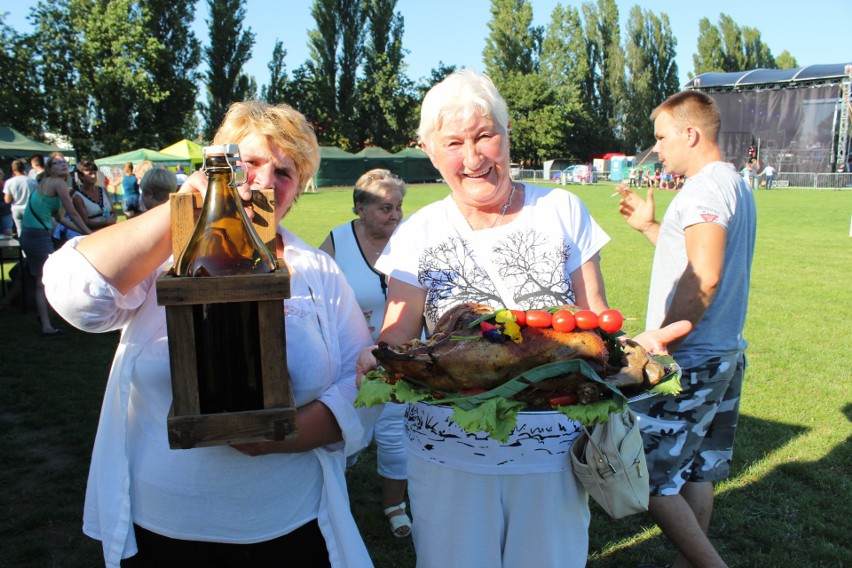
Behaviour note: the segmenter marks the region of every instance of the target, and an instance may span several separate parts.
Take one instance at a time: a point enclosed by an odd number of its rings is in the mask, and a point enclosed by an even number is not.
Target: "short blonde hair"
[[[353,212],[358,213],[357,209],[359,205],[368,205],[379,201],[384,198],[387,191],[395,189],[399,190],[403,198],[406,191],[406,183],[389,170],[376,168],[364,173],[356,182],[353,194]]]
[[[280,148],[294,161],[299,177],[300,193],[304,191],[306,185],[318,170],[320,161],[320,149],[313,129],[302,114],[289,105],[285,104],[272,105],[263,101],[251,100],[234,103],[230,107],[213,139],[213,144],[237,143],[251,134],[263,135],[272,144]]]
[[[451,74],[428,91],[423,100],[418,134],[421,141],[429,144],[433,135],[440,130],[445,120],[452,119],[468,120],[475,115],[491,118],[502,135],[509,131],[509,117],[507,105],[492,81],[487,75],[467,69],[462,69]]]
[[[721,124],[721,114],[713,98],[705,93],[692,90],[685,90],[674,94],[667,99],[653,110],[650,116],[651,121],[655,120],[660,113],[665,112],[671,114],[676,128],[680,131],[689,126],[699,127],[703,132],[713,143],[717,142]]]

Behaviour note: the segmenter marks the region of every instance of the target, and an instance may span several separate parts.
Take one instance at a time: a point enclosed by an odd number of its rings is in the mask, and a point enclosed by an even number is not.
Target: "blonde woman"
[[[64,334],[61,329],[53,327],[42,281],[42,270],[48,256],[54,251],[52,234],[55,223],[88,235],[91,231],[73,204],[66,181],[69,173],[69,163],[62,157],[52,157],[47,160],[44,171],[39,175],[37,190],[31,194],[22,220],[21,247],[27,258],[27,266],[36,284],[35,296],[37,315],[43,337],[50,337]],[[68,215],[60,215],[63,208]]]

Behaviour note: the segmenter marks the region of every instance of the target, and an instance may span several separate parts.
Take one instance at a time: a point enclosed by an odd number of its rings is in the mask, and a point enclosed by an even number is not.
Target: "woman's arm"
[[[605,292],[604,282],[600,268],[600,255],[596,254],[570,274],[575,294],[575,302],[579,307],[591,310],[598,313],[608,309],[608,305]]]
[[[91,234],[92,232],[82,218],[75,207],[67,187],[63,182],[56,180],[53,184],[55,193],[59,198],[65,211],[72,222],[74,226],[69,226],[64,217],[59,212],[58,222],[65,226],[85,235]]]
[[[413,339],[421,337],[423,330],[423,318],[426,296],[426,291],[422,289],[389,277],[386,307],[382,330],[376,341],[394,345],[400,345]],[[361,352],[356,363],[356,371],[358,382],[362,375],[375,368],[378,364],[372,353],[373,347],[369,347]]]
[[[322,250],[328,254],[333,258],[335,257],[335,249],[333,237],[331,231],[323,242],[319,247],[320,250]]]
[[[119,290],[122,294],[126,294],[167,260],[171,253],[171,214],[170,205],[166,203],[145,213],[95,232],[78,243],[77,249],[108,282]]]

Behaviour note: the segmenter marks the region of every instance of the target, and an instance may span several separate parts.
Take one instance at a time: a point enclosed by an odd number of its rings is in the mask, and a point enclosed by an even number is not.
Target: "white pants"
[[[403,480],[407,478],[407,472],[408,454],[403,442],[403,422],[407,404],[386,403],[379,418],[373,428],[373,435],[377,449],[377,468],[379,475],[385,478],[397,480]]]
[[[570,470],[556,473],[494,475],[469,473],[444,467],[410,454],[408,491],[413,513],[413,534],[418,568],[466,568],[477,567],[500,568],[576,568],[585,566],[588,553],[588,533],[590,518],[587,495]]]

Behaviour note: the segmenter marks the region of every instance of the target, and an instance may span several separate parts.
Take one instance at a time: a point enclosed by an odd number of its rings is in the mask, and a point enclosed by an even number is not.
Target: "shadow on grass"
[[[732,476],[722,487],[717,488],[709,536],[730,567],[763,566],[796,567],[852,567],[852,550],[846,545],[852,524],[849,517],[850,471],[852,464],[852,440],[848,440],[818,460],[789,462],[772,467],[763,475],[751,473],[754,466],[775,452],[809,434],[810,428],[741,415],[737,435]],[[593,568],[634,566],[645,561],[664,565],[673,561],[676,550],[657,528],[647,513],[618,520],[611,519],[593,503],[589,567]],[[845,419],[852,422],[852,403],[844,407]]]
[[[81,533],[81,520],[88,465],[109,365],[118,340],[118,334],[87,334],[64,326],[68,334],[60,338],[41,338],[33,314],[15,308],[0,310],[0,325],[5,334],[0,366],[0,484],[0,567],[60,566],[67,568],[102,566],[101,545]],[[712,539],[731,566],[792,566],[831,567],[852,566],[848,537],[852,530],[849,509],[852,439],[836,446],[825,456],[765,467],[756,476],[752,470],[776,451],[810,434],[806,427],[742,415],[737,439],[733,477],[718,493],[711,531]],[[374,448],[368,448],[347,474],[352,510],[377,568],[407,568],[415,565],[412,539],[395,539],[382,512]],[[674,556],[673,548],[657,530],[647,514],[612,521],[593,504],[589,567],[623,567],[651,561],[665,564]],[[851,420],[852,405],[845,406],[843,420]]]

